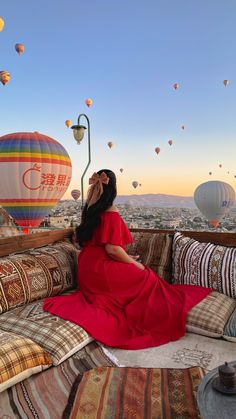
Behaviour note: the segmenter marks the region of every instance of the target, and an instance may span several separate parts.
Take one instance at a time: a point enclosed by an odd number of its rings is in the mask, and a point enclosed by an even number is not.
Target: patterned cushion
[[[74,287],[74,283],[76,275],[77,261],[77,252],[73,245],[67,241],[63,241],[52,245],[32,250],[22,253],[0,258],[0,314],[13,308],[35,300],[41,299],[47,296],[52,296],[70,288]]]
[[[49,367],[52,363],[51,357],[39,346],[31,340],[12,333],[5,332],[0,329],[0,343],[1,341],[0,350],[0,392],[32,375]]]
[[[236,308],[233,312],[226,325],[223,334],[223,338],[224,338],[229,341],[236,342]]]
[[[205,287],[209,287],[232,298],[236,298],[236,271],[235,267],[236,263],[236,248],[220,246],[209,243],[201,243],[191,238],[183,236],[181,233],[175,233],[173,243],[173,282],[178,283],[199,285]]]
[[[211,337],[221,337],[223,334],[224,328],[232,312],[236,307],[236,300],[226,296],[217,292],[213,292],[193,308],[190,311],[187,316],[186,327],[187,331]]]
[[[0,314],[0,330],[11,331],[20,335],[31,339],[36,342],[51,355],[54,365],[58,365],[77,351],[93,340],[84,329],[73,323],[60,318],[47,312],[43,311],[42,307],[43,301],[37,301],[39,302],[30,303],[23,307],[18,307],[6,313]]]
[[[148,266],[160,276],[167,281],[171,283],[172,257],[172,243],[173,239],[171,234],[162,233],[136,232],[132,234],[134,241],[132,244],[127,246],[126,251],[131,255],[140,255],[141,261]]]

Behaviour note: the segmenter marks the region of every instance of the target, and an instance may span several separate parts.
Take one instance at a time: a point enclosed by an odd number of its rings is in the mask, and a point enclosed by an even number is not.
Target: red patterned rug
[[[186,369],[135,368],[99,367],[86,372],[75,382],[66,408],[63,415],[63,419],[111,419],[116,418],[135,419],[194,419],[201,418],[196,401],[196,394],[198,386],[204,375],[204,370],[198,367],[193,367]]]

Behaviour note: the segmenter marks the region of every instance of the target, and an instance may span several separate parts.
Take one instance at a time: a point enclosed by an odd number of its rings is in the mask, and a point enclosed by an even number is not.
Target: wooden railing
[[[41,247],[67,238],[71,238],[73,233],[73,228],[58,230],[49,230],[41,232],[31,234],[27,235],[22,235],[10,237],[2,238],[0,240],[0,256],[5,256],[14,253],[22,252],[29,249]]]
[[[0,240],[0,257],[8,255],[13,253],[17,253],[25,251],[29,249],[36,248],[65,239],[66,238],[71,238],[73,234],[73,227],[68,229],[58,230],[50,230],[42,232],[32,234],[28,235],[21,235],[12,237],[2,238]],[[182,234],[186,236],[191,237],[201,242],[209,242],[226,246],[236,247],[236,234],[234,233],[221,232],[201,231],[181,231]],[[131,232],[139,232],[162,233],[174,234],[177,231],[175,230],[142,229],[130,229]]]

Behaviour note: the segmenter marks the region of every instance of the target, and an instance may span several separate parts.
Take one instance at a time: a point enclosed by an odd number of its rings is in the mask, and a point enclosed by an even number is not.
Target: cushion
[[[58,365],[77,351],[93,340],[84,329],[83,329],[78,325],[60,318],[47,312],[43,311],[42,307],[43,301],[38,301],[22,307],[18,307],[10,311],[0,315],[0,330],[11,331],[20,335],[31,339],[40,345],[44,350],[50,354],[54,365]]]
[[[172,259],[172,243],[173,239],[171,234],[163,233],[136,232],[132,234],[134,242],[126,247],[127,253],[131,255],[139,255],[141,259],[141,262],[148,266],[160,276],[167,281],[171,283]]]
[[[197,389],[205,373],[201,368],[197,367],[182,369],[150,368],[129,368],[101,367],[85,372],[78,387],[73,386],[73,395],[70,396],[67,407],[64,411],[62,416],[69,419],[82,418],[122,418],[126,419],[137,418],[151,418],[155,419],[162,418],[184,419],[191,418],[200,419],[200,414],[198,410],[196,398]]]
[[[0,330],[0,343],[1,341],[0,350],[0,392],[32,375],[47,368],[52,365],[52,360],[49,354],[46,353],[41,347],[31,340],[13,333],[10,333]]]
[[[229,296],[229,297],[236,298],[236,271],[235,267],[236,263],[236,248],[217,245],[210,243],[201,243],[191,238],[185,236],[178,232],[174,234],[173,247],[173,282],[176,283],[191,284],[213,288],[214,290]]]
[[[22,253],[0,258],[0,314],[13,308],[35,300],[41,299],[47,296],[53,296],[63,291],[74,287],[74,283],[76,275],[77,261],[77,252],[73,245],[67,241],[63,241],[55,244],[32,250]]]
[[[226,324],[223,334],[223,338],[224,338],[229,341],[236,342],[236,309],[235,309],[232,314],[227,323]]]
[[[210,294],[198,304],[190,310],[187,316],[186,325],[186,329],[187,331],[211,337],[221,337],[223,334],[225,326],[231,314],[236,307],[236,300],[229,297],[223,294],[217,292],[213,292]]]

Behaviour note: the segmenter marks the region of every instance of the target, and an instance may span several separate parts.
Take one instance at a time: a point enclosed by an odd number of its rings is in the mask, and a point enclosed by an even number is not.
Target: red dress
[[[147,266],[144,271],[131,263],[118,262],[109,257],[105,249],[106,243],[122,246],[132,242],[131,234],[118,212],[102,212],[101,217],[101,223],[95,231],[91,240],[86,243],[78,258],[78,290],[67,296],[58,296],[45,299],[44,310],[80,325],[95,339],[109,346],[128,349],[140,349],[164,344],[178,339],[185,334],[185,328],[186,316],[189,310],[207,296],[212,290],[192,285],[170,285],[162,279]]]

